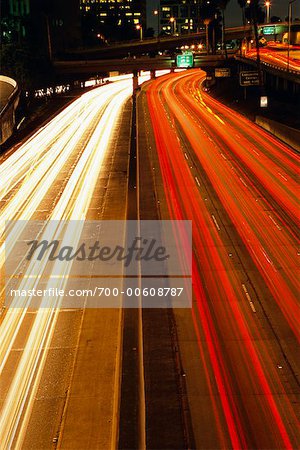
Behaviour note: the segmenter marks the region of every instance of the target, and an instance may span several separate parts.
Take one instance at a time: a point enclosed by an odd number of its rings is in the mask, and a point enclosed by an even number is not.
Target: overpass
[[[18,105],[19,101],[20,92],[16,81],[11,78],[1,75],[0,76],[0,144],[4,143],[12,134],[14,129],[15,123],[15,111]]]
[[[65,61],[54,61],[53,63],[57,79],[61,81],[70,80],[86,79],[88,77],[99,76],[101,77],[112,71],[117,71],[120,73],[131,73],[136,74],[140,71],[149,71],[154,75],[156,70],[170,70],[176,67],[175,59],[170,57],[158,57],[154,58],[146,57],[135,58],[131,57],[124,59],[97,60]],[[220,67],[229,61],[235,59],[233,54],[226,60],[223,55],[210,55],[196,56],[194,59],[194,68],[202,68],[203,70],[216,67]]]
[[[295,71],[293,70],[287,71],[287,69],[273,63],[268,62],[261,60],[261,67],[263,72],[264,84],[271,89],[276,91],[280,91],[292,94],[296,99],[300,94],[300,75],[299,71]],[[236,55],[235,57],[238,62],[240,66],[239,70],[257,70],[257,63],[255,59],[249,58],[242,56]]]
[[[165,36],[158,38],[147,38],[142,41],[138,40],[116,43],[110,45],[106,47],[101,47],[90,49],[81,49],[64,55],[64,59],[76,60],[93,59],[101,59],[124,58],[129,54],[137,56],[144,53],[157,52],[160,50],[173,50],[184,45],[203,42],[206,40],[206,35],[205,31],[201,31],[198,33],[192,33],[175,36]],[[248,25],[245,27],[236,27],[226,28],[225,35],[226,40],[242,40],[245,36],[248,40],[253,37],[252,27]]]

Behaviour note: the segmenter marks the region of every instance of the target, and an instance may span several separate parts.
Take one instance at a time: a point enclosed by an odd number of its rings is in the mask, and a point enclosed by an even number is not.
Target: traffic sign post
[[[242,71],[244,72],[240,72],[240,85],[245,87],[250,86],[255,86],[259,85],[259,76],[258,71]]]
[[[177,54],[176,63],[178,68],[189,68],[193,67],[194,63],[194,59],[193,54],[192,52],[185,52],[185,53],[178,55]]]

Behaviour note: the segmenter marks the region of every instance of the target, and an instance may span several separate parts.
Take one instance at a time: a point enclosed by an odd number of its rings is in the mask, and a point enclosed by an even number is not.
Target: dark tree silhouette
[[[222,50],[226,50],[225,51],[226,60],[228,58],[226,45],[225,28],[225,10],[230,0],[221,0],[217,3],[219,3],[219,9],[221,10],[222,24],[222,46],[223,46]]]
[[[271,23],[278,23],[282,22],[282,19],[280,17],[276,16],[272,16],[271,19]]]

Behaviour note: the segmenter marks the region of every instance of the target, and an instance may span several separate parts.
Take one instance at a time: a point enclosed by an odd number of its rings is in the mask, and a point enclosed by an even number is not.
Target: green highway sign
[[[262,28],[264,36],[265,35],[274,35],[275,33],[275,26],[266,26]]]
[[[177,54],[176,63],[178,68],[186,68],[193,67],[194,61],[193,53],[191,52],[185,52],[185,53],[178,55]]]

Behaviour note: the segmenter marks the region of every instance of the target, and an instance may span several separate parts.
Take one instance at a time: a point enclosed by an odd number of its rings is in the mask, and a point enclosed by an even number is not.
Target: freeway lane
[[[201,82],[205,76],[198,71],[169,76],[154,82],[146,89],[169,217],[193,219],[194,259],[193,273],[194,303],[191,317],[186,313],[178,312],[177,319],[182,358],[186,373],[188,394],[197,448],[233,448],[278,449],[299,447],[299,383],[296,379],[299,330],[297,239],[295,233],[297,222],[297,197],[296,193],[297,157],[292,151],[244,118],[220,104],[201,91]]]
[[[121,310],[91,311],[76,310],[59,312],[59,309],[47,308],[31,311],[27,310],[26,297],[22,308],[13,308],[2,312],[0,327],[0,359],[1,379],[0,400],[1,414],[0,423],[0,449],[15,448],[51,448],[56,438],[73,448],[108,448],[114,445],[116,438],[117,405],[121,330]],[[122,126],[124,107],[132,91],[132,82],[130,79],[96,89],[83,96],[67,108],[14,153],[1,163],[1,206],[0,213],[1,235],[0,260],[3,275],[4,254],[3,233],[5,219],[79,219],[124,218],[126,206],[126,178],[128,159],[129,120],[125,120],[125,136]],[[7,232],[7,239],[14,241],[21,231],[12,223]],[[75,410],[81,417],[80,426],[73,427]],[[22,282],[24,286],[30,287],[34,281],[26,277]],[[105,371],[98,365],[97,360],[105,362]],[[1,301],[5,300],[2,280],[1,289]],[[86,342],[91,343],[91,348],[86,348]],[[119,148],[121,136],[123,149]],[[46,228],[44,233],[54,233]],[[128,109],[125,116],[130,119]],[[70,384],[71,377],[76,386]],[[41,264],[40,275],[44,271]],[[90,383],[92,376],[96,381]]]
[[[273,48],[260,48],[260,57],[262,61],[273,66],[276,66],[283,70],[287,70],[288,66],[288,58],[287,51],[277,50]],[[291,50],[290,53],[289,66],[289,70],[299,74],[300,72],[300,50]],[[256,50],[251,50],[245,55],[250,58],[256,59]]]

